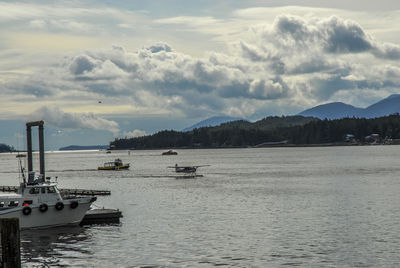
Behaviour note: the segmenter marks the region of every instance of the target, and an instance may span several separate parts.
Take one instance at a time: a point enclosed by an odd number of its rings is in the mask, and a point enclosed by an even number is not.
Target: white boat
[[[96,200],[96,197],[71,197],[63,198],[58,189],[56,183],[48,181],[47,182],[29,183],[21,183],[16,194],[0,194],[0,218],[19,217],[20,229],[39,228],[43,228],[68,225],[78,225],[82,220],[86,213],[89,209],[91,204]]]
[[[0,218],[16,217],[19,218],[20,229],[39,228],[43,228],[68,225],[78,225],[82,220],[91,205],[96,199],[96,197],[77,197],[75,196],[63,197],[57,187],[57,183],[51,182],[49,177],[45,178],[44,165],[43,125],[43,121],[31,122],[26,123],[27,129],[28,180],[26,180],[25,171],[21,165],[21,172],[23,180],[18,188],[17,193],[9,194],[8,193],[0,194]],[[32,126],[39,126],[39,140],[40,172],[39,176],[35,177],[32,165],[32,153],[31,130]]]

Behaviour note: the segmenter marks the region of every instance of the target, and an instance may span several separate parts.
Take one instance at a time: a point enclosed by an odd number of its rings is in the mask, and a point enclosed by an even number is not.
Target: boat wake
[[[97,171],[97,169],[66,169],[62,170],[47,170],[47,172],[53,172],[57,173],[64,172],[69,172],[84,171]]]

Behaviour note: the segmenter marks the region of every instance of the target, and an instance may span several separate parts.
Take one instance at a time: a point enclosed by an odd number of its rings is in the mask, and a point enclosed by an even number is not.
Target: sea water
[[[400,146],[354,146],[346,147],[279,148],[192,150],[177,150],[178,155],[162,156],[160,150],[138,151],[113,151],[110,155],[103,151],[65,152],[46,152],[46,175],[58,180],[59,188],[74,188],[104,190],[111,190],[111,196],[98,197],[95,206],[120,209],[123,213],[122,224],[56,228],[21,232],[23,267],[211,267],[215,266],[244,267],[399,267],[400,260]],[[15,154],[0,154],[0,175],[1,185],[18,185],[18,161]],[[197,173],[204,176],[193,179],[177,179],[172,167],[176,165],[209,165],[199,168]],[[130,170],[110,171],[98,171],[97,167],[116,158],[131,164]],[[39,168],[35,154],[35,169]]]

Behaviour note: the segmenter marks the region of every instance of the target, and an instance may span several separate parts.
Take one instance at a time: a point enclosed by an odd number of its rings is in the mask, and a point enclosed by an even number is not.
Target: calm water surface
[[[368,147],[288,148],[239,149],[215,150],[178,150],[178,156],[161,156],[161,151],[122,151],[109,154],[102,152],[50,152],[46,154],[46,168],[48,176],[57,176],[60,188],[108,189],[112,192],[111,196],[98,198],[96,205],[100,207],[119,208],[124,216],[120,225],[61,228],[47,230],[22,232],[23,267],[210,267],[214,266],[247,267],[400,267],[400,146],[373,146]],[[18,185],[18,165],[15,155],[0,154],[0,177],[2,185]],[[211,165],[199,169],[198,173],[205,176],[197,179],[175,179],[173,170],[166,168],[176,163],[183,165]],[[96,171],[97,166],[118,157],[132,165],[129,171]]]

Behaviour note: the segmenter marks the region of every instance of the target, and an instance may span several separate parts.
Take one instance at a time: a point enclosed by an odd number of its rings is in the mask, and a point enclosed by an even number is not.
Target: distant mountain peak
[[[221,115],[219,116],[214,116],[201,121],[193,125],[182,130],[183,132],[190,131],[197,128],[206,127],[211,127],[220,125],[220,124],[238,120],[244,120],[241,118],[236,118],[228,116]]]
[[[322,119],[338,119],[338,118],[358,116],[362,109],[353,106],[342,102],[333,102],[331,103],[323,104],[306,110],[300,113],[299,114],[299,115],[316,117]]]
[[[351,105],[340,102],[335,102],[324,104],[319,105],[309,109],[303,111],[298,115],[316,117],[322,119],[338,119],[347,117],[370,118],[380,117],[385,116],[396,113],[400,113],[400,94],[392,94],[386,98],[379,101],[371,105],[366,108],[361,108],[355,107]]]
[[[385,99],[391,99],[400,97],[400,94],[393,94],[388,97]]]

